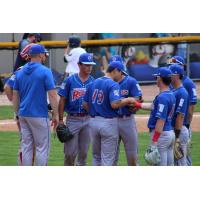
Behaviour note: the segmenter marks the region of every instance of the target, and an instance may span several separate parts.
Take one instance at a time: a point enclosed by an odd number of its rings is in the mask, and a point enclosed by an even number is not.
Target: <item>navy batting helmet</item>
[[[80,46],[81,40],[79,36],[77,35],[74,35],[70,36],[68,40],[69,46],[69,47],[74,48]]]

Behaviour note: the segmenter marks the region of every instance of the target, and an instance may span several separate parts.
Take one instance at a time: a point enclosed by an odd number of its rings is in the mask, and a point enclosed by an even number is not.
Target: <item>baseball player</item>
[[[27,39],[26,37],[23,37],[23,39],[19,44],[18,52],[14,68],[14,72],[15,71],[20,67],[26,64],[27,62],[26,58],[25,60],[24,57],[21,56],[21,53],[26,46],[32,43],[35,43],[40,41],[41,37],[39,33],[28,33],[27,35]]]
[[[22,165],[28,166],[32,165],[34,144],[36,148],[36,165],[42,166],[47,165],[49,155],[50,147],[50,128],[48,116],[47,101],[47,92],[49,97],[50,103],[54,113],[52,121],[52,126],[56,127],[58,120],[58,110],[57,96],[54,82],[52,72],[45,66],[41,64],[47,59],[45,55],[46,51],[43,45],[36,44],[31,47],[29,52],[31,57],[31,62],[27,63],[23,68],[16,73],[14,85],[13,98],[13,102],[15,109],[16,114],[19,119],[21,131],[22,138],[21,142],[22,158]]]
[[[120,135],[119,140],[118,147],[115,164],[117,165],[119,154],[119,149],[121,140],[123,141],[125,149],[127,161],[128,165],[136,165],[137,157],[138,138],[138,134],[134,117],[133,112],[131,112],[129,107],[126,106],[119,109],[118,113],[119,137]],[[133,97],[137,100],[142,100],[142,93],[139,85],[137,81],[133,78],[127,75],[125,76],[122,72],[119,78],[118,82],[120,86],[120,94],[122,98]],[[119,55],[115,55],[110,58],[110,62],[115,61],[120,61],[123,65],[123,60]]]
[[[188,127],[189,133],[189,140],[191,143],[192,135],[192,131],[190,125],[192,121],[195,105],[196,103],[197,105],[197,96],[196,87],[193,81],[186,75],[185,74],[182,80],[183,87],[187,90],[189,97],[189,103],[188,116],[186,124],[187,129]],[[181,65],[183,68],[184,66],[184,71],[186,71],[186,65],[183,58],[179,56],[173,56],[169,61],[170,64],[175,63]],[[188,151],[187,158],[187,165],[190,166],[192,165],[192,159],[190,154]]]
[[[97,79],[91,84],[89,86],[86,92],[84,99],[84,107],[88,110],[91,117],[90,122],[91,133],[92,147],[93,161],[93,165],[98,166],[110,166],[114,165],[116,157],[119,136],[118,119],[118,108],[134,103],[135,99],[130,97],[122,99],[120,95],[120,89],[119,85],[116,81],[121,77],[121,73],[127,74],[124,71],[124,67],[122,63],[118,61],[115,61],[110,63],[105,76]]]
[[[171,82],[171,77],[172,73],[167,67],[163,67],[158,69],[158,73],[154,75],[156,77],[157,81],[157,85],[160,91],[160,92],[155,98],[153,102],[154,103],[145,103],[135,102],[135,107],[138,109],[142,108],[143,109],[151,110],[150,119],[149,117],[148,125],[151,135],[151,145],[156,146],[157,146],[161,158],[160,165],[163,166],[170,166],[174,165],[174,158],[173,149],[175,138],[175,136],[171,123],[174,111],[175,105],[175,97],[173,93],[169,90],[169,86]]]
[[[68,41],[68,45],[66,49],[65,48],[64,58],[64,62],[68,63],[67,64],[65,74],[68,76],[70,76],[76,73],[79,73],[79,67],[77,63],[78,63],[80,55],[87,52],[82,48],[81,47],[81,41],[80,37],[76,35],[73,35],[69,37]]]
[[[187,166],[186,156],[187,154],[187,147],[189,136],[189,132],[186,126],[187,122],[188,109],[189,105],[189,98],[188,93],[182,84],[182,79],[184,75],[184,71],[182,67],[180,65],[176,64],[171,64],[169,68],[172,72],[172,85],[174,89],[172,90],[176,98],[176,103],[175,110],[172,122],[172,125],[174,128],[175,133],[176,137],[176,142],[179,142],[183,151],[183,158],[177,161],[175,161],[175,165]]]
[[[71,140],[66,142],[64,145],[64,152],[65,156],[64,165],[70,166],[77,165],[86,165],[87,154],[89,146],[90,141],[89,124],[89,116],[85,109],[84,109],[82,105],[84,96],[87,88],[90,83],[94,80],[90,75],[92,68],[92,66],[96,64],[93,60],[93,55],[89,53],[84,53],[80,55],[78,64],[80,69],[80,72],[69,77],[64,81],[59,90],[58,93],[60,97],[59,104],[59,123],[64,124],[63,120],[63,116],[64,110],[67,114],[66,124],[70,131],[74,136]],[[75,163],[77,155],[79,157]]]

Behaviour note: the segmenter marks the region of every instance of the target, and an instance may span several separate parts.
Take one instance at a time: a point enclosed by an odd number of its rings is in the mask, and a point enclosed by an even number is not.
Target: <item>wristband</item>
[[[142,104],[140,102],[136,101],[134,104],[134,107],[138,109],[141,109],[142,108]]]
[[[156,131],[155,131],[153,136],[153,140],[152,138],[153,142],[157,142],[161,134],[160,132]]]
[[[19,116],[16,115],[15,119],[16,117],[16,120],[19,120]]]
[[[176,129],[174,130],[175,134],[175,137],[178,138],[179,138],[180,132],[182,130]]]

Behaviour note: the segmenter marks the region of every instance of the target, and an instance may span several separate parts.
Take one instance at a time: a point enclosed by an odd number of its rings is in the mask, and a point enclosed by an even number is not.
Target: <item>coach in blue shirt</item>
[[[16,75],[15,79],[13,95],[13,101],[15,109],[16,114],[19,118],[21,129],[22,139],[21,143],[22,155],[22,165],[32,165],[33,153],[33,146],[36,145],[36,165],[47,165],[49,155],[50,147],[50,129],[48,116],[47,99],[47,92],[49,97],[50,103],[54,113],[52,121],[54,128],[57,124],[58,120],[58,109],[57,96],[54,82],[52,72],[44,64],[46,57],[45,55],[46,51],[43,45],[35,44],[30,49],[29,53],[31,57],[31,61],[24,66]]]

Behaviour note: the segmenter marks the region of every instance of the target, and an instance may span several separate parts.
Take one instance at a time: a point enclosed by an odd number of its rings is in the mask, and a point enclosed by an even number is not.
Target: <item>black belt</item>
[[[84,113],[70,113],[69,116],[80,117],[84,117],[89,115],[85,113]]]
[[[107,119],[113,119],[117,117],[105,117],[101,116],[97,115],[99,116],[91,116],[91,118],[100,117]]]
[[[130,117],[131,115],[132,114],[129,114],[125,115],[119,115],[118,118]]]

